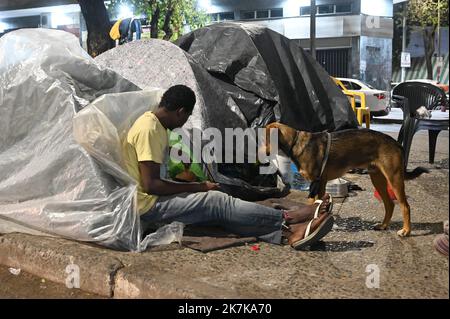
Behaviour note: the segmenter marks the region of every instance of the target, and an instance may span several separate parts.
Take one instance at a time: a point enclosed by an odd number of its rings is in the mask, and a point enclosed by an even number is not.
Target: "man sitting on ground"
[[[314,204],[291,210],[280,210],[235,198],[217,190],[219,185],[211,182],[195,183],[180,183],[161,179],[160,170],[168,144],[168,136],[167,129],[172,130],[181,127],[185,124],[192,112],[196,101],[194,92],[188,87],[181,85],[177,85],[168,89],[164,94],[156,111],[152,112],[147,112],[137,119],[128,132],[124,153],[126,167],[128,172],[138,183],[138,207],[143,225],[169,223],[176,221],[189,225],[199,224],[203,225],[220,226],[235,234],[242,236],[253,236],[270,243],[281,244],[285,238],[291,246],[297,249],[310,245],[320,239],[331,230],[334,220],[331,214],[331,197],[326,195]]]

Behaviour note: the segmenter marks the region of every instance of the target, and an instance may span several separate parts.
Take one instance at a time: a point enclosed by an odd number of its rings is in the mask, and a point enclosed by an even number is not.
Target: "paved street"
[[[31,298],[35,299],[42,298],[81,298],[85,299],[96,298],[101,298],[101,296],[88,293],[78,289],[68,289],[65,285],[52,282],[21,271],[18,275],[14,275],[9,271],[8,267],[0,266],[0,298]]]
[[[147,1],[137,0],[0,0],[0,298],[11,304],[22,299],[177,299],[157,302],[168,319],[176,314],[215,317],[206,299],[215,299],[235,317],[234,299],[261,299],[271,307],[271,299],[282,299],[284,304],[299,304],[305,299],[426,299],[449,300],[448,222],[449,218],[449,1],[431,0],[242,1],[214,0]],[[280,185],[276,175],[259,175],[262,159],[248,130],[275,118],[293,127],[316,132],[363,125],[380,138],[359,138],[372,133],[360,128],[329,139],[324,153],[292,130],[280,128],[287,155],[303,143],[314,153],[311,159],[301,158],[302,166],[324,159],[322,170],[335,168],[329,163],[359,163],[367,149],[379,151],[364,168],[344,167],[346,184],[330,180],[326,191],[333,195],[332,218],[311,220],[313,232],[306,225],[281,226],[283,244],[287,237],[300,248],[306,241],[311,247],[296,251],[288,244],[275,245],[227,233],[225,229],[195,225],[172,224],[149,235],[146,225],[161,226],[158,220],[215,220],[219,227],[243,218],[262,231],[263,220],[287,219],[291,211],[264,209],[261,205],[282,208],[307,205],[310,185],[287,157],[277,156],[280,173],[292,179],[288,196],[263,200],[251,210],[259,216],[238,216],[212,208],[195,209],[195,204],[218,207],[232,206],[229,200],[204,193],[204,198],[165,202],[161,195],[215,188],[245,199],[275,196]],[[382,156],[385,163],[381,169],[396,190],[400,171],[407,178],[425,171],[421,176],[405,181],[406,203],[402,192],[402,205],[389,203],[389,217],[372,183],[371,176],[381,191],[386,181],[372,170]],[[397,140],[402,125],[401,136],[405,137],[404,167],[395,164],[387,135]],[[204,182],[181,186],[161,179],[158,170],[178,181],[213,179],[223,185]],[[220,159],[223,163],[181,165],[188,159],[205,163]],[[155,215],[142,222],[137,210]],[[411,225],[400,209],[410,209]],[[248,227],[229,227],[242,234]],[[351,135],[341,146],[336,140]],[[186,140],[186,129],[191,133],[192,141]],[[166,168],[163,157],[172,157]],[[381,224],[388,229],[374,230]],[[149,307],[151,315],[159,310]]]

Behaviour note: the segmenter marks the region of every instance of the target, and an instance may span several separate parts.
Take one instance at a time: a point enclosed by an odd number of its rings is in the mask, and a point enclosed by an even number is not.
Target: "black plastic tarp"
[[[327,130],[331,131],[357,127],[357,122],[348,100],[323,68],[306,52],[297,43],[267,28],[253,25],[237,23],[218,23],[194,31],[180,38],[176,44],[186,51],[212,75],[226,92],[231,96],[246,118],[249,126],[256,127],[263,126],[275,120],[300,130],[315,132]]]

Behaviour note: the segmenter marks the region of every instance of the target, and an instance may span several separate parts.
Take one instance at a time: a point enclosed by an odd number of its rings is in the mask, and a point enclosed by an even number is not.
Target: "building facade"
[[[80,39],[80,43],[86,47],[86,43],[87,33],[86,28],[79,4],[76,0],[6,0],[0,2],[0,36],[6,33],[17,29],[26,28],[51,28],[63,30],[74,34]]]
[[[393,0],[316,0],[316,59],[332,76],[358,78],[380,89],[389,89],[392,75],[393,5]],[[310,44],[310,0],[200,0],[198,5],[210,15],[213,22],[234,21],[263,25],[291,39],[298,41],[299,45],[308,51]]]
[[[358,78],[380,89],[389,89],[392,76],[393,1],[388,0],[316,0],[316,36],[317,60],[332,76]],[[310,0],[198,0],[199,6],[211,16],[213,23],[224,21],[237,21],[267,26],[289,38],[298,41],[299,45],[308,50],[310,45]],[[19,28],[42,27],[62,29],[74,33],[85,47],[87,32],[79,6],[75,0],[7,0],[0,2],[0,34]]]

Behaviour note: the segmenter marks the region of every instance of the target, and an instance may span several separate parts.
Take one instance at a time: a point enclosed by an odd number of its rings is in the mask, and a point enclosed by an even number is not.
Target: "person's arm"
[[[160,179],[160,164],[152,161],[144,161],[139,163],[139,168],[142,180],[143,187],[145,192],[149,194],[156,195],[170,195],[187,192],[189,193],[200,192],[205,192],[211,190],[218,189],[218,184],[209,182],[199,183],[178,183]]]

